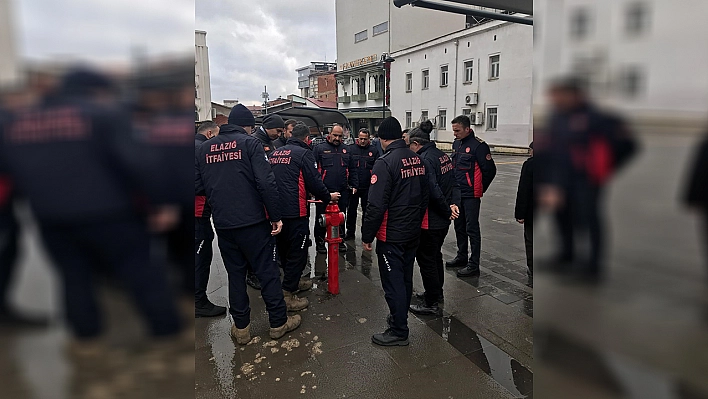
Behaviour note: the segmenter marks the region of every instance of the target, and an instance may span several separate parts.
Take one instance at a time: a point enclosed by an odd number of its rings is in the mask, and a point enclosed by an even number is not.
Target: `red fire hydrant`
[[[320,226],[326,227],[326,236],[325,240],[328,244],[328,291],[332,294],[339,294],[339,289],[338,273],[339,271],[339,244],[343,241],[340,235],[339,226],[343,224],[345,220],[345,215],[340,210],[336,202],[332,202],[326,206],[325,214],[319,219]]]

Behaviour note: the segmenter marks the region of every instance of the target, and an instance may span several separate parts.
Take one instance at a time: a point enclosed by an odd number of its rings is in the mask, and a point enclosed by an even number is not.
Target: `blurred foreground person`
[[[364,250],[371,251],[373,239],[377,239],[376,248],[381,280],[389,310],[388,327],[384,332],[372,336],[372,343],[384,346],[404,346],[409,344],[408,311],[411,303],[413,271],[415,258],[420,239],[421,226],[428,204],[429,190],[425,167],[421,158],[414,152],[407,148],[400,124],[393,116],[383,120],[379,129],[379,135],[385,154],[377,160],[372,171],[371,184],[367,212],[362,224],[362,238]]]
[[[694,164],[691,171],[685,196],[685,200],[688,206],[702,214],[704,232],[703,243],[706,256],[706,264],[708,267],[708,135],[701,144],[697,152]]]
[[[205,195],[195,196],[195,317],[213,317],[223,315],[226,311],[225,307],[215,305],[208,299],[206,291],[208,283],[213,254],[212,242],[214,238],[214,234],[211,222],[211,209]],[[219,133],[219,128],[214,122],[208,121],[201,124],[197,132],[195,139],[195,147],[197,151],[202,144],[212,138],[216,137]]]
[[[542,209],[554,212],[561,244],[557,258],[552,260],[551,265],[556,272],[568,273],[585,281],[596,282],[602,278],[602,260],[604,253],[602,203],[605,187],[617,170],[627,162],[636,150],[636,143],[621,117],[604,112],[593,105],[587,95],[580,80],[571,77],[557,80],[550,86],[549,95],[553,109],[545,128],[536,140],[537,156],[540,169],[537,175],[538,196]],[[585,249],[582,254],[578,254],[580,247]]]
[[[287,141],[286,145],[273,151],[269,159],[275,176],[280,196],[280,209],[283,219],[283,230],[277,237],[277,245],[279,254],[284,272],[282,287],[288,310],[293,311],[302,310],[310,304],[306,298],[298,298],[295,294],[312,288],[313,284],[311,280],[302,280],[301,276],[307,263],[308,243],[310,234],[309,207],[307,200],[307,192],[312,193],[316,199],[326,204],[330,202],[339,200],[340,194],[336,192],[330,194],[323,182],[320,173],[317,171],[313,154],[306,141],[310,130],[303,124],[297,124],[292,131],[292,135]]]
[[[69,347],[76,356],[95,351],[97,341],[104,329],[94,283],[94,272],[108,267],[125,282],[147,324],[149,333],[156,337],[176,336],[183,328],[170,290],[165,269],[149,262],[149,242],[144,215],[135,206],[134,198],[140,187],[134,160],[135,152],[130,139],[130,121],[126,114],[107,102],[95,101],[98,94],[111,94],[115,89],[113,82],[104,76],[88,70],[76,70],[65,77],[60,92],[40,105],[17,110],[4,121],[0,133],[0,155],[20,195],[26,197],[37,220],[45,246],[59,273],[66,317],[76,342]]]
[[[533,142],[529,145],[530,151],[530,157],[523,163],[520,175],[516,198],[514,216],[518,223],[522,224],[524,228],[524,237],[528,269],[527,273],[530,279],[533,277],[533,216],[535,209],[535,203],[533,193]]]
[[[195,195],[205,195],[211,207],[220,249],[229,280],[229,310],[234,322],[231,332],[238,344],[245,345],[251,340],[250,329],[250,308],[246,285],[247,264],[251,265],[262,286],[261,295],[266,305],[269,316],[271,339],[277,339],[300,326],[300,315],[288,316],[280,280],[280,272],[277,263],[276,235],[282,232],[283,225],[280,206],[278,202],[279,194],[275,178],[262,144],[249,134],[255,124],[254,117],[245,106],[238,104],[232,110],[228,119],[241,125],[230,124],[221,125],[219,135],[197,149],[195,164]]]
[[[442,248],[450,226],[450,221],[459,217],[460,194],[455,179],[451,158],[436,147],[436,143],[430,140],[430,134],[433,129],[432,122],[428,120],[410,131],[408,136],[409,148],[420,156],[425,166],[430,196],[429,204],[423,219],[420,240],[416,253],[416,259],[419,266],[425,292],[417,296],[423,301],[419,304],[411,305],[410,309],[414,314],[432,315],[440,313],[439,302],[444,300],[443,292],[444,270]]]
[[[19,252],[20,226],[13,205],[15,199],[13,183],[0,158],[0,329],[16,327],[46,327],[49,320],[31,317],[21,313],[10,303],[9,294],[18,263]],[[17,106],[19,102],[13,95],[5,93],[0,104],[0,127],[5,118],[9,117],[11,110],[4,105],[10,106],[12,102]]]
[[[194,155],[193,104],[193,69],[189,64],[179,63],[163,69],[148,70],[138,78],[138,90],[139,106],[143,111],[142,115],[135,115],[133,123],[133,138],[142,151],[140,157],[141,178],[148,194],[148,205],[150,212],[150,228],[153,252],[153,262],[166,262],[178,281],[182,311],[192,320],[194,312],[195,268],[192,251],[194,212],[194,195],[192,191],[192,165],[184,161]]]

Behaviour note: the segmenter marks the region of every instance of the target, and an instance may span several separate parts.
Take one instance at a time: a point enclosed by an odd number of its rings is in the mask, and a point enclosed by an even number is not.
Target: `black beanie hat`
[[[285,127],[283,119],[278,115],[276,114],[270,114],[272,115],[267,115],[263,120],[263,121],[262,125],[264,129],[274,129],[281,128],[281,129]]]
[[[401,139],[403,135],[401,126],[399,122],[396,118],[392,117],[388,117],[382,121],[380,125],[378,130],[378,134],[379,138],[386,140],[394,140]]]
[[[228,119],[228,123],[233,125],[242,126],[255,126],[255,119],[252,113],[243,104],[238,104],[233,107],[229,115]]]

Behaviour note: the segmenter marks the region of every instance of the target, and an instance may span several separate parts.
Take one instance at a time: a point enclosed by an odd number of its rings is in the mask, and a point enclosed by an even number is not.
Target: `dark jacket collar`
[[[466,143],[472,140],[476,140],[476,138],[475,134],[471,132],[470,135],[465,138],[461,140],[460,139],[461,143]]]
[[[431,142],[424,144],[418,151],[417,153],[420,155],[432,148],[437,148],[435,142]]]
[[[231,124],[225,124],[220,126],[219,134],[234,134],[236,133],[247,134],[245,130],[240,126],[235,125]]]
[[[286,145],[292,145],[297,146],[303,148],[310,149],[310,148],[306,143],[299,139],[292,137],[288,139],[287,140]]]
[[[195,141],[200,142],[200,143],[204,142],[209,139],[204,135],[199,133],[197,133],[195,137]]]
[[[254,137],[260,140],[262,143],[267,144],[272,144],[272,142],[265,131],[262,126],[258,128],[257,128],[252,135]]]
[[[389,152],[394,149],[407,148],[407,146],[404,140],[402,139],[398,139],[400,140],[397,140],[388,145],[385,152]]]

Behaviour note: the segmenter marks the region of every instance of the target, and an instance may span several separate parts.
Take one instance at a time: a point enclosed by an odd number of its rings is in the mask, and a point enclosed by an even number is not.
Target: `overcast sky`
[[[206,31],[210,66],[212,101],[221,102],[225,99],[237,99],[242,103],[249,105],[262,102],[261,95],[266,84],[271,99],[290,94],[299,94],[295,69],[307,65],[312,61],[335,61],[335,0],[196,0],[196,29]]]
[[[130,59],[132,48],[136,46],[142,47],[149,55],[173,53],[192,54],[194,43],[194,0],[12,0],[11,4],[17,51],[20,55],[34,59],[53,59],[63,55],[92,61],[109,62],[113,61],[124,62]]]

